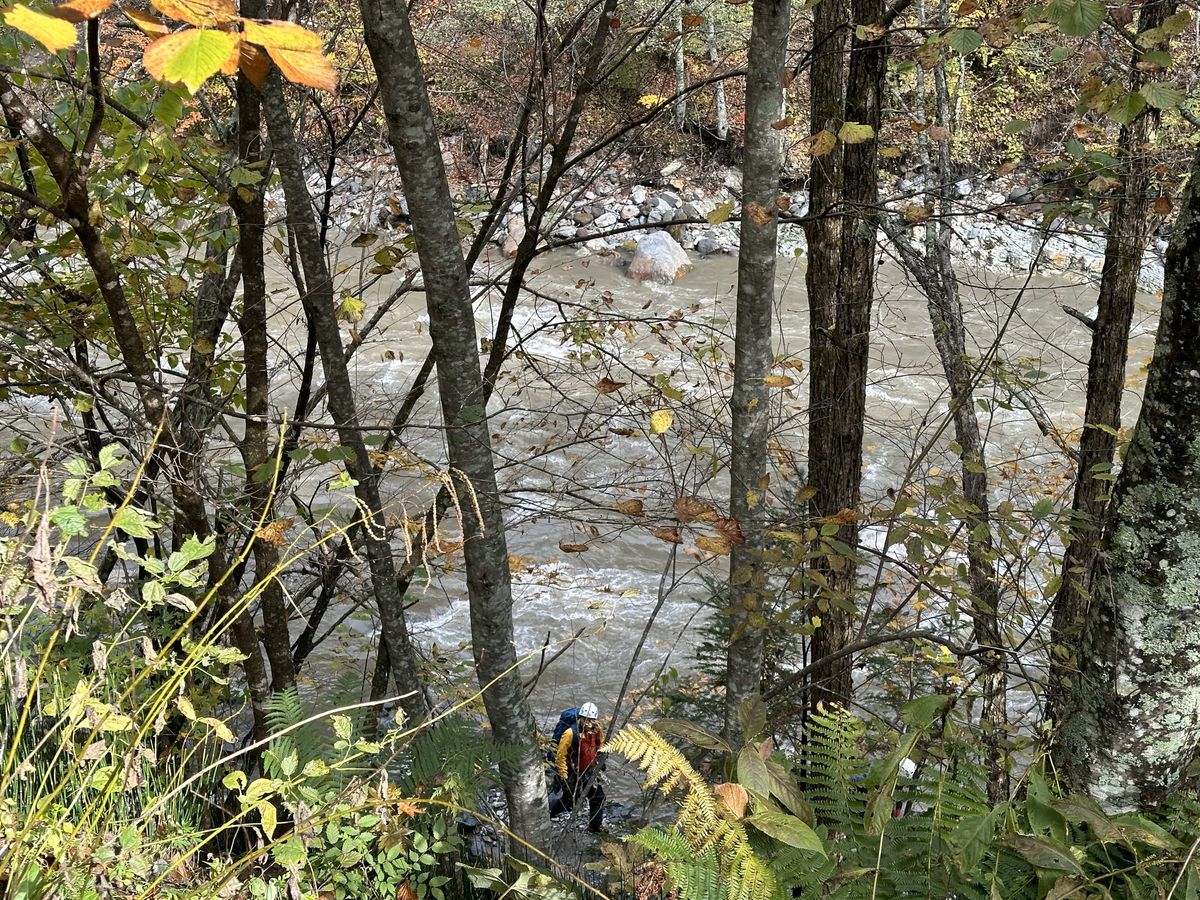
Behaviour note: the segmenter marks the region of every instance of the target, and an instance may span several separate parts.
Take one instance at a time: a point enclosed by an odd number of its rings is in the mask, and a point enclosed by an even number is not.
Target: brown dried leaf
[[[653,534],[658,539],[669,543],[678,544],[682,543],[683,539],[678,528],[666,526],[662,526],[654,529]]]
[[[609,394],[615,392],[628,384],[625,382],[618,382],[606,376],[598,381],[595,386],[596,391],[600,394]]]
[[[730,517],[731,518],[719,518],[713,525],[714,529],[732,544],[742,544],[746,542],[738,520]]]
[[[623,500],[615,504],[613,508],[620,513],[633,516],[639,516],[643,514],[644,510],[644,504],[642,500],[634,498]]]
[[[559,548],[562,552],[569,553],[582,553],[590,550],[589,545],[585,544],[572,543],[568,543],[564,541],[560,541]]]
[[[677,518],[684,523],[695,521],[716,521],[718,517],[716,511],[712,505],[694,496],[681,496],[674,501],[672,508]]]
[[[749,801],[749,794],[742,785],[734,783],[722,783],[714,786],[713,791],[723,808],[735,819],[739,820],[743,818]]]
[[[716,555],[726,555],[732,550],[732,543],[722,535],[702,535],[696,538],[696,546],[703,551]]]

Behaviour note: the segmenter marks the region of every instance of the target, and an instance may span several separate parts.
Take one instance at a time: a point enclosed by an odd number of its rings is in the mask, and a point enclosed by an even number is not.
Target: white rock
[[[503,239],[501,246],[503,255],[510,258],[515,257],[520,243],[525,237],[526,229],[522,221],[518,218],[514,216],[509,221],[506,234]]]
[[[646,187],[639,185],[633,187],[630,193],[630,198],[633,203],[639,205],[639,206],[645,202],[647,198],[647,192]]]
[[[615,226],[618,221],[618,217],[616,213],[610,211],[604,213],[595,219],[593,225],[598,228],[609,228]]]
[[[683,160],[675,160],[671,162],[661,170],[661,175],[665,178],[669,177],[679,171],[683,166]]]
[[[663,284],[671,284],[677,281],[691,269],[692,265],[687,253],[680,244],[665,231],[656,231],[645,235],[639,239],[634,257],[628,269],[629,276],[638,281],[651,281]]]
[[[629,204],[624,204],[620,210],[620,219],[625,222],[631,221],[637,218],[640,213],[639,205]]]

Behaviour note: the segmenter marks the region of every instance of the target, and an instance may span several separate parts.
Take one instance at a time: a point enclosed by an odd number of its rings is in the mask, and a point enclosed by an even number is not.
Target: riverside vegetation
[[[298,900],[613,897],[752,900],[789,897],[1200,898],[1200,342],[1200,153],[1195,109],[1200,33],[1188,4],[869,0],[568,3],[202,0],[12,3],[0,13],[0,241],[0,427],[5,433],[0,520],[0,896],[31,900],[184,897]],[[607,720],[610,790],[625,810],[598,839],[548,815],[544,743],[549,724],[584,692]],[[919,377],[883,321],[896,310],[921,333]],[[1067,274],[1096,296],[1095,310],[1065,308],[1047,277]],[[469,638],[456,647],[438,627],[437,593],[466,614]],[[928,404],[889,403],[889,378],[929,384]],[[806,331],[778,333],[802,280]],[[727,304],[721,284],[721,250],[737,256]],[[666,636],[659,619],[681,609],[691,628]],[[707,277],[713,299],[678,300]],[[582,661],[607,639],[593,676]],[[1031,328],[1041,346],[1014,350]],[[600,586],[577,590],[590,565]]]

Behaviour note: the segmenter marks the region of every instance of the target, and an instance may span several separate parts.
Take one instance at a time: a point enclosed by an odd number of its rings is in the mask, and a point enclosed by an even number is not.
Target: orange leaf
[[[269,46],[264,48],[286,79],[293,83],[303,85],[333,93],[337,85],[336,73],[330,60],[318,52],[291,50]]]
[[[749,802],[748,792],[742,785],[734,783],[722,783],[714,786],[713,791],[723,807],[735,819],[739,820],[743,818]]]
[[[262,89],[269,71],[270,63],[266,54],[259,48],[244,41],[240,44],[239,53],[240,70],[258,90]]]
[[[97,17],[109,8],[114,0],[68,0],[68,2],[61,3],[51,10],[52,14],[71,23],[78,23]]]
[[[199,26],[208,26],[227,23],[236,16],[234,0],[151,0],[152,5],[166,16]]]
[[[560,540],[559,548],[562,552],[569,553],[579,553],[586,552],[589,548],[588,544],[567,543]]]
[[[642,500],[638,499],[626,499],[615,504],[613,508],[617,511],[627,515],[638,516],[642,515],[644,510],[644,504]]]
[[[1165,196],[1161,196],[1155,200],[1152,206],[1153,212],[1158,215],[1164,216],[1169,215],[1173,208],[1173,204],[1170,198]]]
[[[654,529],[653,534],[655,537],[666,542],[677,544],[681,544],[683,540],[678,528],[664,526]]]
[[[693,521],[714,521],[718,518],[714,506],[694,496],[680,496],[673,503],[672,508],[679,521],[686,523]]]
[[[135,25],[143,33],[152,37],[158,37],[169,33],[170,29],[161,19],[150,13],[132,9],[122,9],[122,11]]]
[[[742,544],[746,542],[738,520],[734,518],[718,518],[714,524],[714,528],[720,535],[733,544]]]
[[[795,383],[793,379],[789,376],[772,374],[763,377],[763,382],[766,386],[774,388],[785,388],[792,387]]]
[[[615,392],[628,384],[616,381],[605,376],[598,381],[594,386],[597,392],[601,394],[607,394]]]
[[[245,40],[264,47],[307,52],[320,52],[323,48],[322,38],[314,32],[295,23],[283,21],[244,19],[242,23]]]
[[[6,24],[34,39],[52,53],[74,46],[78,37],[75,27],[62,19],[33,10],[23,4],[18,3],[3,11],[3,18]]]

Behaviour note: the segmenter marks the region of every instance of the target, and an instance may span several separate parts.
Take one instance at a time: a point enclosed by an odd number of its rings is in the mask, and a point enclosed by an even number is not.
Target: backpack
[[[578,721],[581,707],[572,707],[561,712],[559,719],[552,733],[552,744],[553,748],[557,748],[563,734],[569,729],[575,729],[575,741],[578,742],[578,729],[576,728]]]

